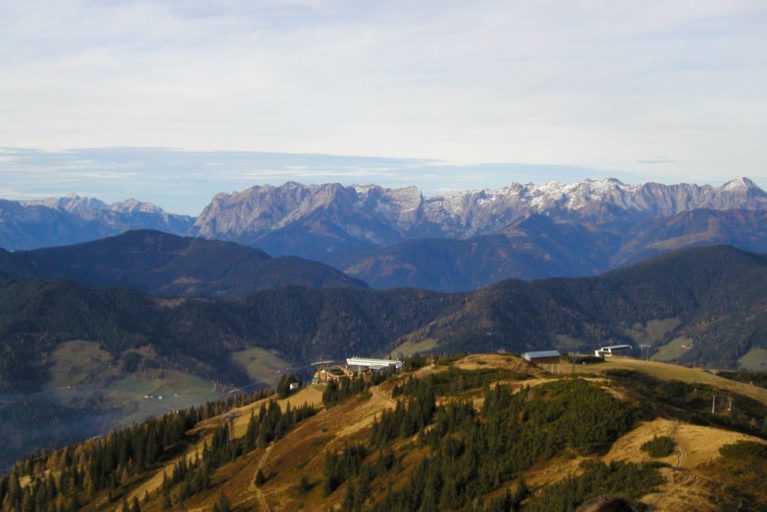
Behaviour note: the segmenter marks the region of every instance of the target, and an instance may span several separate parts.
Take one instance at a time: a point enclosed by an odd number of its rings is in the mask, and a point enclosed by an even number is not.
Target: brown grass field
[[[587,365],[576,365],[575,373],[587,373],[602,372],[612,369],[627,369],[642,372],[662,380],[674,380],[689,383],[699,383],[734,392],[748,397],[767,405],[767,389],[723,378],[701,368],[693,368],[661,362],[640,360],[631,358],[613,358],[602,363]],[[569,373],[569,369],[563,364],[563,373]]]

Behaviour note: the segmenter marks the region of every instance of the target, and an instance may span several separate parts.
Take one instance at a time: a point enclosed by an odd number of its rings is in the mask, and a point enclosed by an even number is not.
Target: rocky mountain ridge
[[[50,197],[45,199],[22,201],[21,204],[25,206],[44,206],[52,209],[71,213],[83,218],[93,218],[102,212],[107,211],[115,212],[124,214],[137,213],[153,214],[169,218],[171,217],[192,219],[192,217],[169,213],[153,203],[145,202],[132,198],[108,204],[95,197],[82,196],[74,193],[61,197]]]
[[[59,198],[55,197],[38,200],[24,201],[0,200],[0,247],[9,250],[25,250],[82,243],[122,233],[132,229],[151,229],[179,235],[184,233],[193,225],[194,217],[169,213],[154,204],[131,199],[108,204],[96,198],[79,196],[75,193]]]
[[[767,210],[767,194],[748,178],[732,180],[719,187],[686,184],[666,185],[655,183],[630,186],[610,177],[604,180],[587,180],[572,184],[553,182],[542,185],[514,184],[495,190],[458,191],[436,196],[425,196],[417,187],[387,188],[374,185],[360,186],[344,186],[337,184],[307,185],[291,182],[278,186],[265,185],[230,194],[218,194],[196,220],[190,233],[208,238],[220,238],[258,246],[270,253],[278,254],[297,250],[286,238],[293,238],[298,231],[323,238],[325,243],[311,249],[319,259],[325,254],[370,247],[390,245],[404,240],[427,237],[460,239],[499,233],[521,218],[531,214],[542,214],[555,219],[601,224],[677,214],[696,209],[730,209]]]
[[[77,195],[33,201],[0,201],[0,246],[11,251],[82,243],[142,228],[180,235],[236,242],[276,256],[290,255],[325,263],[380,288],[414,286],[445,291],[471,290],[510,277],[527,279],[540,277],[592,275],[662,253],[693,246],[727,244],[757,252],[767,252],[767,194],[748,178],[733,179],[722,186],[648,183],[632,186],[611,178],[567,184],[552,182],[541,185],[516,183],[496,190],[457,191],[429,197],[416,187],[387,188],[376,185],[348,186],[337,184],[307,185],[291,182],[278,186],[264,185],[229,194],[218,194],[197,218],[169,214],[153,204],[132,199],[111,204]]]

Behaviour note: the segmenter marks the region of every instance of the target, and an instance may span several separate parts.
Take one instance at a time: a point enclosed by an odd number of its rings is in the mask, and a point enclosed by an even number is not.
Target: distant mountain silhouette
[[[107,236],[119,234],[131,229],[153,229],[175,234],[184,234],[194,222],[194,217],[167,213],[155,205],[129,200],[109,205],[95,198],[81,197],[73,194],[66,197],[24,202],[0,200],[0,247],[10,250],[20,250],[74,244],[99,239]]]
[[[0,246],[9,250],[66,245],[119,234],[128,229],[144,228],[217,240],[229,240],[275,255],[290,255],[325,263],[376,288],[416,287],[448,292],[473,290],[509,278],[532,279],[551,277],[592,276],[674,250],[722,243],[754,252],[767,252],[767,194],[746,177],[716,187],[685,184],[669,185],[650,183],[629,186],[615,179],[587,180],[577,183],[515,184],[496,190],[462,191],[427,198],[417,187],[385,188],[377,186],[305,185],[290,182],[280,186],[257,186],[238,193],[216,195],[197,219],[165,213],[155,205],[129,200],[109,205],[97,199],[73,195],[30,202],[0,201]],[[255,286],[235,286],[246,290],[289,283],[324,286],[322,276],[316,280],[298,270],[299,265],[280,264],[302,280],[261,282],[267,274],[260,273]],[[215,293],[189,283],[165,281],[160,285],[138,289],[166,294]]]
[[[116,286],[127,287],[160,296],[206,296],[222,298],[236,298],[260,289],[290,286],[325,287],[366,287],[363,282],[350,278],[339,271],[323,264],[295,257],[273,258],[259,250],[227,242],[182,237],[155,231],[141,230],[82,244],[11,253],[4,251],[0,252],[0,272],[19,278],[65,278],[90,286]]]

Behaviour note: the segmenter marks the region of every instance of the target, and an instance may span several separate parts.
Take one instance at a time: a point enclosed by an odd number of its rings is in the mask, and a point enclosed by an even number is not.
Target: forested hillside
[[[274,349],[293,362],[310,362],[313,358],[392,352],[402,343],[432,342],[431,350],[495,351],[499,349],[520,352],[530,349],[556,347],[587,350],[597,344],[613,341],[637,341],[649,322],[673,318],[665,332],[648,339],[657,347],[680,335],[689,336],[695,345],[680,360],[732,367],[747,350],[761,347],[764,340],[767,258],[723,246],[686,251],[593,278],[553,279],[530,282],[511,280],[468,294],[446,294],[408,289],[372,292],[366,290],[289,288],[259,291],[239,301],[227,302],[198,299],[163,300],[118,288],[91,289],[64,281],[14,280],[4,278],[0,283],[0,333],[5,356],[0,367],[0,380],[6,389],[31,386],[45,375],[46,356],[61,342],[78,339],[95,341],[116,358],[125,351],[151,344],[162,356],[174,358],[187,369],[236,382],[239,377],[227,362],[227,353],[252,346]]]
[[[312,385],[294,392],[241,394],[203,406],[171,413],[81,444],[41,453],[20,462],[0,478],[0,503],[4,512],[66,510],[152,512],[165,510],[234,511],[256,510],[425,511],[532,512],[575,511],[590,503],[612,503],[625,511],[721,512],[733,510],[761,510],[767,499],[760,476],[767,468],[767,426],[760,421],[767,395],[763,389],[667,364],[663,370],[637,362],[635,371],[623,370],[610,362],[593,365],[568,376],[549,375],[514,355],[475,355],[407,359],[404,374],[377,374],[329,385]],[[712,410],[707,398],[714,394],[731,396],[731,406]]]
[[[438,238],[421,238],[402,242],[391,246],[355,251],[336,256],[331,263],[376,288],[411,286],[446,291],[466,291],[489,285],[508,278],[535,279],[558,277],[592,276],[660,255],[687,248],[725,244],[749,251],[767,253],[767,212],[747,210],[719,210],[699,209],[672,215],[639,220],[626,220],[592,224],[534,214],[515,221],[499,233],[460,239]]]
[[[465,305],[456,313],[436,320],[407,338],[414,343],[432,339],[440,340],[440,347],[455,350],[494,350],[500,347],[521,350],[559,345],[572,349],[610,341],[648,344],[655,348],[680,337],[690,338],[690,349],[677,358],[684,362],[733,367],[743,355],[753,348],[764,348],[767,337],[767,257],[723,246],[688,250],[661,257],[594,278],[552,279],[529,282],[510,280],[480,290],[468,296]],[[647,328],[650,323],[668,320],[666,329],[652,334]]]
[[[203,298],[158,298],[121,288],[89,288],[66,281],[0,279],[0,376],[1,410],[0,432],[15,432],[14,450],[24,450],[45,439],[71,440],[80,435],[95,433],[126,418],[137,419],[219,396],[226,388],[269,384],[290,368],[299,369],[318,359],[340,359],[353,355],[393,355],[417,352],[522,352],[533,349],[591,352],[595,347],[616,342],[632,344],[635,355],[721,368],[764,369],[767,353],[767,264],[764,257],[724,246],[687,250],[594,278],[552,279],[530,282],[511,280],[467,294],[447,294],[411,289],[386,290],[285,288],[259,291],[237,301],[219,301]],[[51,422],[56,428],[38,431],[23,427],[40,421]]]
[[[64,278],[89,286],[114,286],[127,287],[158,296],[205,296],[227,299],[241,297],[260,289],[277,288],[288,286],[365,288],[366,284],[324,264],[295,257],[272,258],[262,251],[228,242],[183,237],[155,231],[139,230],[87,243],[29,251],[8,252],[0,250],[0,271],[17,278]]]

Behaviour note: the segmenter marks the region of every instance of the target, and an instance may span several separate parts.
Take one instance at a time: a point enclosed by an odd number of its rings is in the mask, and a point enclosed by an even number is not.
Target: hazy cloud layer
[[[648,168],[672,181],[715,181],[732,174],[765,179],[763,142],[767,137],[767,30],[767,4],[761,0],[538,1],[388,2],[303,0],[249,1],[29,1],[0,1],[0,145],[8,147],[52,148],[93,147],[178,147],[194,151],[215,149],[334,154],[363,154],[410,158],[435,158],[452,163],[521,162],[646,172]],[[92,170],[97,181],[115,179],[115,168]],[[7,160],[0,159],[4,179]]]
[[[184,151],[160,148],[107,148],[58,151],[0,148],[0,171],[3,179],[0,188],[0,197],[8,199],[25,199],[64,195],[71,192],[97,197],[106,201],[116,201],[131,197],[155,203],[170,211],[197,215],[216,193],[242,190],[256,184],[279,185],[290,180],[305,183],[377,184],[394,187],[416,185],[429,194],[458,189],[496,188],[515,182],[575,181],[590,178],[616,177],[630,183],[652,180],[669,183],[674,181],[660,173],[629,173],[613,170],[571,166],[519,164],[510,163],[459,165],[430,160],[301,154],[264,153],[240,151]],[[735,175],[723,177],[712,183],[719,184]],[[648,166],[652,172],[662,165]]]

